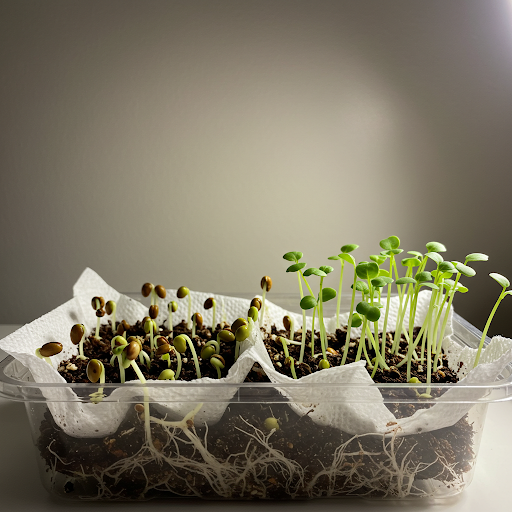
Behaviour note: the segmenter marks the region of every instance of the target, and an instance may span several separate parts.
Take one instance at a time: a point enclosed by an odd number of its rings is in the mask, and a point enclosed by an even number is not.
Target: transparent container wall
[[[70,387],[76,394],[75,402],[87,402],[98,386],[82,384],[35,384],[25,366],[10,357],[0,363],[0,393],[3,397],[25,402],[29,418],[43,482],[50,493],[70,499],[123,500],[147,500],[155,498],[198,497],[206,499],[305,499],[342,496],[387,499],[443,498],[459,494],[472,479],[488,403],[510,399],[512,392],[511,365],[506,367],[496,382],[474,387],[463,385],[476,397],[465,400],[470,411],[454,425],[429,432],[400,436],[400,430],[389,436],[371,433],[355,435],[313,422],[306,407],[299,415],[282,388],[275,384],[254,383],[233,384],[230,402],[220,400],[210,384],[196,385],[196,401],[220,403],[224,411],[219,420],[206,424],[194,423],[194,418],[167,417],[157,403],[137,404],[142,388],[136,388],[130,399],[126,399],[128,412],[115,432],[107,436],[95,438],[72,437],[56,424],[51,413],[46,390]],[[399,408],[405,417],[442,400],[448,385],[431,386],[438,392],[438,399],[417,399],[414,386],[406,384],[376,385],[385,404],[395,414]],[[305,385],[299,382],[285,385],[292,390],[297,403],[325,404],[330,407],[347,400],[353,384],[329,384],[329,393],[325,392],[325,384]],[[456,314],[454,320],[454,338],[457,343],[473,347],[478,343],[481,333]],[[270,298],[283,307],[293,310],[297,297],[285,295]],[[128,384],[104,384],[107,395],[116,388]],[[350,307],[350,301],[343,297],[342,310]],[[168,402],[174,401],[171,388]]]
[[[384,499],[445,498],[459,493],[472,481],[487,405],[475,404],[467,415],[454,426],[427,433],[400,437],[369,434],[352,436],[330,427],[322,427],[312,422],[307,415],[299,416],[285,403],[230,402],[220,422],[195,427],[190,423],[183,428],[151,422],[151,446],[147,439],[143,414],[131,407],[124,421],[115,433],[103,438],[77,438],[68,436],[56,426],[45,402],[26,403],[43,482],[49,493],[71,499],[126,500],[147,500],[155,498],[197,497],[207,499],[307,499],[325,497],[359,497]],[[157,406],[149,404],[150,415],[161,418]],[[268,430],[274,425],[267,418],[277,418],[280,429]]]

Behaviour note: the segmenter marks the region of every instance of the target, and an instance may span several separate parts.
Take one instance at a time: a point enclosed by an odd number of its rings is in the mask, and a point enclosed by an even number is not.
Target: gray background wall
[[[435,239],[448,245],[447,259],[463,259],[468,252],[488,252],[491,260],[477,266],[478,276],[466,281],[472,292],[457,299],[456,309],[481,329],[500,288],[486,275],[494,270],[512,277],[509,197],[512,165],[512,3],[508,1],[435,0],[279,1],[15,1],[0,1],[0,213],[1,323],[25,323],[69,299],[75,279],[89,265],[120,291],[137,290],[147,279],[173,288],[185,284],[193,289],[257,293],[262,274],[272,275],[276,292],[295,292],[296,278],[285,273],[284,251],[302,250],[309,265],[320,266],[345,243],[359,243],[358,261],[378,251],[378,241],[392,234],[400,236],[405,249],[424,250],[424,243]],[[502,305],[492,331],[512,336],[511,299]]]

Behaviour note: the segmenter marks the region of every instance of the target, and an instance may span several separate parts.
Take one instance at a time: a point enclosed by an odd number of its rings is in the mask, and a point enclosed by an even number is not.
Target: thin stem
[[[344,266],[345,261],[342,258],[340,261],[341,265],[340,276],[337,305],[336,328],[340,328],[339,318],[340,312],[341,301],[342,287],[343,280]]]
[[[322,291],[323,281],[324,277],[321,277],[320,280],[319,303],[318,301],[319,309],[319,319],[321,338],[321,346],[322,350],[323,358],[327,360],[326,350],[327,348],[327,340],[324,322],[323,312]]]
[[[299,363],[303,362],[305,348],[306,342],[306,330],[307,332],[306,315],[305,310],[302,310],[302,316],[303,318],[302,323],[301,342],[301,346],[299,358]],[[301,301],[303,297],[303,291],[301,279],[299,272],[296,272],[298,279]]]
[[[96,326],[95,339],[99,340],[100,338],[99,334],[100,326],[100,317],[97,317],[97,322]]]
[[[345,344],[343,350],[343,355],[341,365],[345,364],[347,358],[350,340],[352,324],[352,319],[355,299],[356,287],[357,275],[354,269],[354,279],[352,287],[352,291],[351,306],[349,314]]]
[[[187,324],[187,328],[190,329],[191,327],[191,323],[190,325],[191,319],[191,295],[189,290],[188,297],[188,309]]]
[[[487,333],[494,315],[501,301],[504,297],[506,292],[506,287],[504,287],[494,307],[491,312],[487,321],[482,335],[477,353],[475,360],[474,367],[478,365],[481,354],[482,349],[486,338]]]
[[[261,317],[261,325],[263,325],[265,318],[265,300],[267,288],[267,283],[265,280],[264,283],[262,291],[262,298]]]
[[[315,325],[316,307],[314,307],[313,310],[312,324],[311,335],[311,355],[314,356],[314,352],[315,332]]]

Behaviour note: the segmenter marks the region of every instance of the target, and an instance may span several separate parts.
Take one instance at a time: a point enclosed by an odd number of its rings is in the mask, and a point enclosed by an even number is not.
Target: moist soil
[[[136,500],[175,496],[198,496],[206,498],[267,499],[307,498],[325,496],[400,497],[400,478],[412,483],[408,491],[412,495],[425,495],[420,482],[432,478],[455,488],[474,464],[473,429],[466,416],[450,427],[408,436],[352,435],[335,428],[318,425],[306,415],[299,416],[285,403],[241,403],[233,401],[228,406],[219,422],[206,428],[189,424],[188,432],[203,445],[218,464],[235,472],[251,467],[243,476],[229,485],[229,495],[219,491],[214,483],[218,468],[209,473],[204,471],[204,453],[195,448],[184,431],[151,423],[153,453],[147,447],[142,405],[132,408],[115,433],[103,438],[77,438],[66,435],[55,423],[48,410],[41,425],[38,447],[50,473],[62,475],[53,479],[53,492],[73,498]],[[111,363],[110,341],[113,335],[109,324],[100,329],[100,341],[89,335],[84,345],[85,356],[103,361],[106,372],[106,382],[119,382],[119,372]],[[277,336],[288,336],[289,332],[277,330],[273,325],[271,332],[264,335],[265,345],[276,370],[291,377],[291,370],[284,365],[285,357]],[[386,340],[386,359],[390,371],[376,370],[375,382],[406,382],[405,366],[395,367],[403,358],[389,354],[392,341]],[[86,376],[87,362],[74,357],[60,364],[59,371],[68,382],[89,382]],[[329,350],[327,358],[331,366],[339,365],[346,338],[346,329],[338,329],[335,334],[328,335]],[[217,371],[199,357],[200,348],[213,337],[207,328],[198,331],[193,341],[197,349],[202,376],[217,378]],[[398,401],[384,404],[398,418],[411,416],[417,409],[431,406],[420,402],[406,403]],[[296,363],[297,378],[318,371],[318,363],[322,356],[312,357],[308,347],[302,364]],[[457,382],[457,374],[449,369],[443,357],[443,365],[432,377],[432,384]],[[143,364],[138,366],[147,379],[156,379],[168,362],[156,359],[148,370]],[[194,364],[187,348],[180,380],[194,380],[196,376]],[[234,344],[221,343],[221,354],[226,360],[225,374],[234,361]],[[246,380],[251,382],[269,381],[256,363]],[[415,361],[411,374],[425,383],[427,367]],[[277,418],[280,428],[271,432],[265,427],[266,418]],[[347,364],[356,358],[356,340],[350,340]],[[144,337],[143,325],[136,323],[127,334]],[[288,345],[289,354],[298,362],[300,346]],[[174,334],[191,334],[183,322],[174,328]],[[391,390],[389,395],[403,401],[405,391]],[[128,368],[125,380],[136,380],[134,371]],[[188,463],[177,466],[172,462],[178,455]],[[157,407],[151,406],[151,416],[161,418]],[[406,475],[393,473],[395,467],[406,468]],[[336,473],[327,474],[326,468],[337,467]],[[175,356],[171,355],[171,368],[176,369]],[[406,340],[401,340],[401,353],[405,352]],[[281,462],[271,461],[271,454],[275,454]],[[161,326],[161,334],[168,335],[169,331]],[[409,390],[410,398],[416,398],[416,392]],[[300,330],[293,339],[300,342]],[[320,351],[318,334],[316,351]],[[307,344],[312,336],[308,330]],[[340,447],[345,445],[340,459]],[[368,349],[369,358],[375,354]],[[149,354],[149,345],[143,347]]]

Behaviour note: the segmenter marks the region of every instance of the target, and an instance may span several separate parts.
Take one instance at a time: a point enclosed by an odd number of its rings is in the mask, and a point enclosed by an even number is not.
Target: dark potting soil
[[[142,413],[132,408],[115,433],[103,438],[76,438],[67,435],[57,426],[48,410],[41,425],[38,446],[49,470],[65,476],[54,480],[54,492],[72,497],[119,499],[145,499],[174,496],[200,496],[206,498],[282,499],[350,495],[381,497],[400,496],[405,482],[412,483],[409,493],[422,496],[421,481],[430,477],[455,487],[473,464],[473,429],[465,417],[451,427],[402,437],[370,434],[354,436],[338,429],[317,424],[306,415],[299,416],[285,403],[240,403],[232,401],[218,422],[205,428],[190,424],[186,431],[151,423],[152,451],[147,444]],[[102,360],[106,371],[106,382],[120,382],[117,364],[110,365],[112,331],[107,324],[100,329],[100,341],[90,335],[84,345],[85,356]],[[417,410],[431,405],[422,402],[402,403],[403,397],[416,399],[415,390],[390,390],[386,405],[397,418],[411,416]],[[276,370],[291,377],[291,370],[284,366],[283,346],[276,340],[278,336],[288,336],[287,331],[279,331],[273,326],[271,333],[264,336],[265,345]],[[405,367],[395,368],[403,358],[390,354],[391,340],[386,341],[386,359],[391,371],[377,370],[375,382],[406,382]],[[59,371],[68,382],[89,382],[86,376],[87,362],[74,357],[60,364]],[[335,334],[328,335],[329,352],[327,357],[332,367],[340,364],[346,337],[346,329],[338,329]],[[212,338],[211,331],[206,328],[199,331],[194,339],[202,376],[217,378],[217,371],[199,355],[202,346]],[[297,378],[318,371],[320,357],[311,357],[311,348],[306,348],[304,362],[296,365]],[[156,358],[148,369],[143,365],[138,365],[146,379],[155,379],[169,364]],[[196,380],[194,361],[187,346],[180,380]],[[432,384],[457,381],[457,374],[448,369],[444,358],[443,365],[432,377]],[[226,360],[225,376],[233,363],[235,344],[221,343],[221,354]],[[256,363],[246,379],[247,382],[270,382]],[[427,366],[414,362],[411,374],[425,383]],[[280,427],[271,434],[265,427],[265,419],[277,418]],[[355,340],[350,341],[347,363],[354,362],[356,355]],[[138,321],[127,334],[144,337],[142,326]],[[174,334],[191,334],[183,322],[174,327]],[[298,361],[301,346],[289,345],[289,353]],[[129,367],[126,371],[126,381],[138,378]],[[151,416],[161,418],[157,406],[150,405]],[[263,401],[272,390],[258,389]],[[176,357],[171,353],[171,368],[176,370]],[[401,352],[405,354],[406,340],[401,339]],[[315,353],[320,351],[317,331]],[[162,326],[160,334],[168,335],[169,331]],[[293,337],[300,342],[300,331]],[[307,332],[307,344],[312,335]],[[370,359],[375,355],[368,349]],[[144,344],[147,353],[151,348]]]
[[[318,425],[306,415],[298,416],[285,403],[263,404],[230,403],[219,422],[206,429],[189,424],[186,435],[182,429],[167,429],[152,422],[151,433],[154,453],[145,444],[144,416],[132,408],[116,432],[103,438],[92,439],[69,437],[58,428],[48,411],[41,426],[38,447],[49,468],[67,478],[56,479],[53,492],[70,497],[131,500],[178,496],[199,496],[204,498],[281,499],[352,495],[379,497],[400,496],[400,491],[411,483],[410,493],[422,495],[420,480],[431,478],[456,486],[462,475],[472,467],[474,456],[472,448],[472,428],[465,417],[450,427],[411,436],[385,438],[380,435],[350,435],[335,428]],[[265,427],[265,418],[276,417],[280,427],[271,434]],[[207,458],[190,442],[190,436],[209,451]],[[158,417],[158,412],[151,407],[151,415]]]

